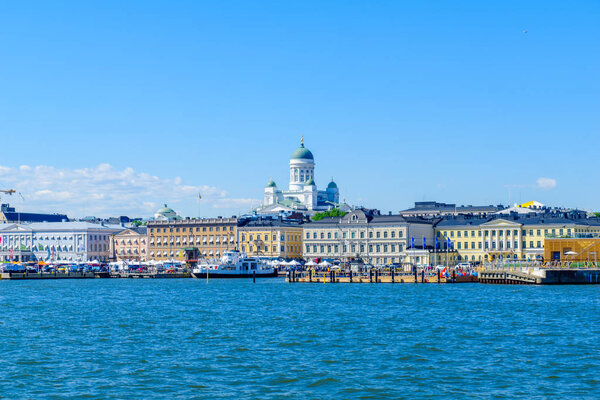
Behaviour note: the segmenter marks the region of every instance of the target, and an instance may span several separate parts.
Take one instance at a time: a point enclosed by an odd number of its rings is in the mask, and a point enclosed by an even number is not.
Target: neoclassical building
[[[270,213],[282,211],[300,211],[311,212],[324,211],[334,207],[339,203],[339,191],[335,182],[332,179],[325,190],[318,190],[315,181],[315,162],[314,157],[311,151],[305,147],[302,139],[299,147],[291,154],[289,165],[290,170],[288,191],[280,189],[272,179],[268,183],[264,191],[264,201],[261,207],[258,211],[262,213]]]

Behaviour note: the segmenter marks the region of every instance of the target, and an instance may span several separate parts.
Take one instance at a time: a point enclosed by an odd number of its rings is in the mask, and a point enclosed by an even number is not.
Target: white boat
[[[265,263],[257,257],[248,257],[243,253],[234,250],[225,252],[218,263],[199,263],[192,271],[192,277],[202,279],[207,277],[212,278],[235,278],[268,277],[277,277],[277,270]]]

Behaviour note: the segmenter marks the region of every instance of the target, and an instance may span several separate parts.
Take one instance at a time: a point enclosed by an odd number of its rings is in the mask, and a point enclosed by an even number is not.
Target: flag
[[[449,237],[447,240],[447,247],[449,250],[451,246],[451,242]]]
[[[426,237],[423,237],[423,249],[426,249]]]
[[[12,262],[14,252],[13,249],[14,248],[11,248],[10,253],[10,259]]]
[[[414,237],[411,237],[411,248],[414,248],[415,244],[415,242]]]
[[[199,199],[202,199],[202,197],[200,193],[198,196]]]
[[[438,249],[439,247],[439,241],[437,237],[435,237],[435,249]]]

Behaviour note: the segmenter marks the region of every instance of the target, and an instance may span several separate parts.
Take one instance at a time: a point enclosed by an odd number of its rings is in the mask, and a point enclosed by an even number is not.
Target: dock
[[[514,268],[510,269],[496,269],[481,271],[479,274],[479,282],[486,284],[505,284],[528,285],[546,285],[569,284],[600,284],[600,269],[593,269],[551,268]]]
[[[56,273],[52,272],[42,273],[14,272],[2,272],[0,275],[0,280],[37,280],[60,279],[85,279],[108,278],[108,273],[104,272],[74,272]]]
[[[441,274],[434,275],[421,273],[414,274],[390,272],[371,271],[358,273],[356,272],[338,272],[334,271],[326,272],[317,272],[310,270],[306,271],[289,271],[286,277],[286,281],[290,283],[386,283],[390,284],[415,283],[439,283],[441,284],[478,282],[477,276],[466,276],[453,274],[447,278]]]
[[[150,272],[110,272],[110,278],[139,279],[159,279],[182,278],[191,278],[191,273],[187,272],[166,273]]]

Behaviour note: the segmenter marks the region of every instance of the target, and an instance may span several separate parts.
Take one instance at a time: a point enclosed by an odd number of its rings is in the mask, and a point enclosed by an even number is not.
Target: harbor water
[[[597,398],[600,387],[600,286],[577,286],[434,285],[288,284],[282,279],[205,281],[192,279],[154,280],[97,279],[53,281],[0,281],[0,351],[0,398],[73,399],[139,398],[147,399],[282,398],[357,399],[374,398],[540,398]]]

